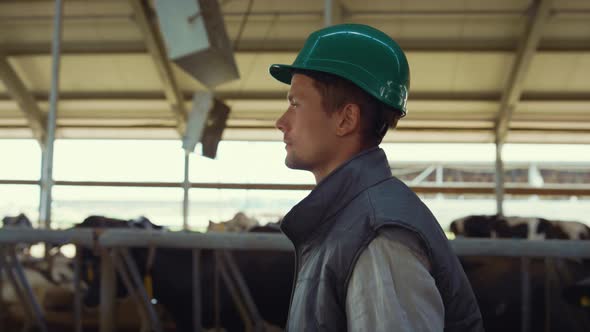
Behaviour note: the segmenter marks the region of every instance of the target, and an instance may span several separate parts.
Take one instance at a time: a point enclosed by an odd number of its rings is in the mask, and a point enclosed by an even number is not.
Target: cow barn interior
[[[486,331],[590,331],[590,1],[578,0],[297,0],[1,0],[0,5],[0,219],[0,331],[198,331],[218,328],[225,331],[283,331],[293,284],[293,247],[278,229],[282,217],[315,188],[312,173],[286,168],[283,136],[274,124],[287,108],[288,87],[268,75],[271,63],[292,64],[310,32],[340,23],[368,24],[395,38],[406,54],[412,72],[407,115],[382,140],[392,173],[415,191],[436,217],[465,270],[481,310]]]

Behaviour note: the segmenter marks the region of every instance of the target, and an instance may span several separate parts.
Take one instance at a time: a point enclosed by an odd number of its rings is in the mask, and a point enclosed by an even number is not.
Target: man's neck
[[[316,185],[318,184],[340,166],[358,154],[372,147],[366,147],[368,148],[363,148],[342,150],[342,152],[338,154],[328,163],[319,168],[312,171],[314,175],[316,181]]]

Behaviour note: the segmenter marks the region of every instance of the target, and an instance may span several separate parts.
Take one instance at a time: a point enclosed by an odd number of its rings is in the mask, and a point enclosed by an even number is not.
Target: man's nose
[[[275,127],[281,131],[282,132],[286,131],[285,130],[285,120],[286,112],[282,114],[281,117],[278,118],[275,123]]]

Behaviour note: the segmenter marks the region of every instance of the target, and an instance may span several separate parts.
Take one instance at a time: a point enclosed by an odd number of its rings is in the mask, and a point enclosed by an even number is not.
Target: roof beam
[[[406,52],[457,52],[490,53],[515,53],[517,42],[512,40],[489,40],[475,39],[471,40],[439,39],[401,39],[397,41]],[[144,41],[130,40],[128,41],[64,41],[62,48],[62,55],[106,55],[129,54],[142,54],[148,52]],[[235,49],[236,53],[297,53],[306,40],[266,40],[246,39],[240,41],[239,48]],[[568,53],[579,52],[590,52],[590,39],[572,39],[570,40],[550,40],[544,41],[538,45],[537,52],[564,52]],[[17,56],[50,55],[51,46],[49,42],[29,42],[25,43],[7,43],[0,46],[6,56]]]
[[[111,126],[92,127],[86,126],[59,126],[59,138],[71,138],[82,139],[86,138],[105,139],[178,139],[175,125],[163,125]],[[385,138],[383,142],[390,143],[487,143],[493,143],[494,139],[492,130],[467,129],[461,130],[449,130],[445,129],[431,130],[399,130],[393,135]],[[553,144],[590,144],[590,137],[587,131],[559,131],[551,132],[536,130],[524,130],[515,132],[510,138],[510,143]],[[228,126],[223,135],[223,140],[270,141],[281,141],[282,137],[276,128],[246,127],[235,127]],[[0,138],[31,138],[30,129],[24,125],[20,126],[5,126],[0,123]]]
[[[144,38],[146,45],[148,51],[151,55],[163,85],[165,96],[171,108],[177,124],[177,130],[180,136],[183,136],[186,125],[187,114],[184,104],[183,97],[172,71],[172,67],[167,57],[164,45],[159,32],[150,18],[151,14],[151,10],[148,3],[142,0],[129,0],[134,12],[135,20]]]
[[[542,29],[550,14],[552,0],[535,0],[532,5],[530,13],[530,17],[527,23],[523,37],[518,49],[514,63],[506,86],[502,96],[500,110],[496,122],[496,143],[500,145],[505,142],[508,131],[511,118],[522,93],[524,81],[542,35]]]
[[[60,93],[60,100],[160,100],[166,97],[161,91],[96,91],[94,92],[66,92]],[[500,100],[502,94],[494,92],[476,92],[472,93],[468,92],[457,92],[449,91],[435,92],[417,91],[412,94],[412,101],[487,101],[496,102]],[[526,92],[521,95],[520,102],[577,102],[590,103],[590,93],[586,92]],[[252,91],[223,90],[215,92],[215,96],[220,99],[229,100],[267,100],[271,101],[278,100],[282,101],[286,100],[287,90]],[[49,97],[48,92],[34,91],[30,94],[38,101],[46,101]],[[190,91],[183,91],[184,101],[191,101],[194,93]],[[11,100],[11,95],[0,92],[0,101]]]
[[[467,17],[472,18],[521,18],[525,10],[519,8],[515,9],[447,9],[362,9],[350,11],[345,14],[355,20],[360,17],[396,19],[410,17],[421,17],[450,19]],[[113,21],[127,21],[129,17],[127,8],[118,1],[103,1],[93,2],[78,0],[69,5],[70,11],[63,16],[65,21],[76,21],[98,20],[106,22]],[[28,24],[32,21],[44,23],[53,19],[50,13],[53,11],[52,1],[27,0],[1,0],[0,5],[0,18],[3,22]],[[262,19],[276,16],[287,17],[291,16],[302,17],[321,17],[324,13],[316,7],[296,9],[283,7],[271,9],[261,6],[256,10],[251,12],[249,16],[254,16]],[[584,5],[576,7],[558,8],[554,9],[555,15],[568,18],[576,18],[590,15],[590,9]],[[238,11],[235,6],[223,11],[224,20],[241,20],[244,14],[243,6]],[[23,10],[24,5],[27,10]]]
[[[2,80],[10,95],[17,103],[24,114],[31,129],[34,137],[38,140],[41,145],[44,145],[46,134],[46,119],[39,107],[33,95],[25,86],[9,63],[4,55],[0,55],[0,80]]]

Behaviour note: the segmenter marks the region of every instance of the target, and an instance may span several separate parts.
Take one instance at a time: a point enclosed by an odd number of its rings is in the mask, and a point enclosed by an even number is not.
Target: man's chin
[[[285,165],[290,169],[296,169],[295,167],[296,165],[291,161],[287,158],[285,160]]]
[[[288,168],[296,170],[306,170],[306,169],[302,164],[302,163],[292,158],[288,158],[290,157],[288,155],[285,159],[285,164]]]

